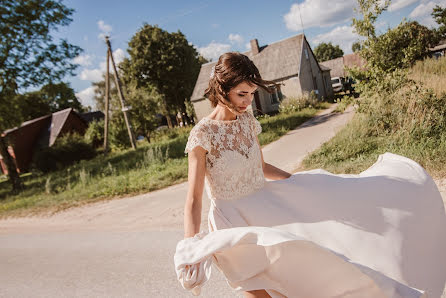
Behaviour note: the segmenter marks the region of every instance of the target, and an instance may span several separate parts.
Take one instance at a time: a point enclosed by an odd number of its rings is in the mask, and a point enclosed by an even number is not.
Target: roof
[[[263,79],[272,81],[296,75],[299,73],[303,41],[305,37],[303,34],[299,34],[258,48],[260,53],[253,55],[251,50],[243,53],[251,59],[257,67]],[[192,102],[198,100],[204,97],[204,91],[208,86],[211,68],[218,63],[216,62],[210,62],[202,65],[191,98]]]
[[[344,77],[344,61],[343,57],[339,57],[331,60],[325,61],[319,63],[321,67],[326,67],[330,69],[331,69],[330,74],[331,77]]]
[[[29,125],[31,125],[35,123],[45,119],[51,117],[51,114],[43,116],[34,119],[23,122],[20,126],[5,130],[2,135],[6,135],[18,130],[23,127]]]
[[[79,115],[82,119],[88,123],[93,122],[91,121],[97,120],[104,119],[105,116],[103,112],[99,111],[94,111],[92,112],[88,112],[79,114]]]
[[[330,73],[331,77],[345,77],[346,75],[345,71],[345,67],[352,67],[357,66],[361,68],[365,67],[365,61],[364,59],[360,57],[360,55],[356,53],[352,53],[341,57],[319,63],[321,67],[327,67],[331,69]]]

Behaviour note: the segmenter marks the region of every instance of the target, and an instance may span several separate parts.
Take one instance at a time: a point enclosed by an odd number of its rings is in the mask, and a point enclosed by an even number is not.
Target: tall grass
[[[409,78],[421,83],[427,88],[431,88],[435,93],[440,94],[446,92],[446,55],[437,59],[426,59],[422,61],[419,61],[414,65],[409,74]]]
[[[388,86],[397,86],[393,88],[381,88],[376,89],[376,93],[363,95],[357,102],[359,106],[352,121],[331,140],[307,157],[303,163],[304,167],[309,168],[321,167],[336,173],[358,173],[371,165],[376,159],[378,155],[387,151],[403,155],[415,160],[425,167],[432,175],[440,177],[446,176],[446,126],[446,93],[440,89],[427,88],[423,81],[416,81],[400,75],[390,75],[382,82]],[[432,80],[445,80],[438,75],[437,69],[442,69],[446,60],[427,60],[419,63],[432,66],[423,68],[425,73],[430,76]],[[413,78],[413,73],[420,73],[421,66],[417,64],[411,71],[409,77]],[[441,64],[433,66],[437,62]]]

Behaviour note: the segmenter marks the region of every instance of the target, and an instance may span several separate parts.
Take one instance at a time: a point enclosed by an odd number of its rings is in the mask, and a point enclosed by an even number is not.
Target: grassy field
[[[91,160],[84,160],[65,169],[47,174],[26,174],[21,177],[26,189],[18,195],[11,195],[9,183],[4,179],[0,181],[0,218],[47,213],[50,214],[67,208],[97,201],[140,194],[173,185],[187,180],[187,155],[185,155],[184,150],[191,127],[174,128],[159,138],[154,144],[149,144],[145,141],[139,144],[137,150],[128,150],[117,152],[113,152],[106,156],[100,155]],[[262,125],[262,133],[258,136],[261,146],[270,143],[312,117],[320,109],[329,107],[331,104],[323,103],[316,108],[305,108],[298,112],[280,113],[274,116],[259,117],[259,121]]]
[[[396,77],[390,78],[386,83],[397,87],[358,99],[354,101],[357,106],[355,115],[351,122],[332,139],[304,159],[303,164],[303,169],[323,168],[334,173],[359,173],[372,165],[380,154],[390,152],[406,156],[420,163],[433,177],[442,178],[446,177],[446,124],[446,57],[438,60],[430,59],[418,62],[409,72],[408,76],[404,79]]]

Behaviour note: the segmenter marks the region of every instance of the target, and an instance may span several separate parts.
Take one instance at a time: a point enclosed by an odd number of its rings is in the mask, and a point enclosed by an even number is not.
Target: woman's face
[[[230,90],[228,95],[229,99],[235,106],[238,110],[241,113],[245,112],[248,106],[251,105],[252,101],[254,97],[254,94],[258,88],[259,87],[255,85],[251,85],[246,82],[242,82]]]

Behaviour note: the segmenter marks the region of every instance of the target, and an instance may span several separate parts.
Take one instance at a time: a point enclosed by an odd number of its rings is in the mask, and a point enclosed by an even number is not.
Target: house
[[[442,57],[446,56],[446,40],[441,40],[438,45],[434,47],[429,49],[430,53],[429,53],[431,57],[440,58],[438,57],[444,56]]]
[[[326,61],[322,62],[320,62],[321,67],[326,67],[331,69],[330,73],[332,78],[333,77],[347,77],[347,74],[346,67],[350,68],[356,66],[363,68],[365,65],[365,60],[358,55],[360,54],[354,53],[341,57]]]
[[[258,68],[263,79],[281,83],[280,87],[276,89],[274,93],[270,94],[262,89],[260,89],[255,93],[252,107],[255,114],[259,114],[274,113],[278,111],[281,100],[287,97],[297,97],[314,90],[319,99],[331,98],[333,95],[330,79],[330,70],[319,65],[308,42],[304,34],[300,34],[283,40],[259,47],[258,40],[254,39],[250,41],[251,50],[242,53],[250,58]],[[204,91],[208,86],[211,69],[218,62],[214,61],[202,65],[191,97],[191,101],[194,106],[198,120],[199,120],[213,111],[209,100],[204,97]]]
[[[70,132],[77,132],[83,135],[88,127],[88,122],[96,118],[100,118],[102,113],[98,113],[92,112],[83,114],[84,118],[71,108],[69,108],[51,114],[24,122],[18,127],[7,130],[3,132],[2,136],[8,136],[9,142],[13,145],[8,146],[8,150],[15,162],[18,171],[23,172],[27,171],[32,161],[33,155],[36,149],[43,147],[51,147],[55,142],[58,137]],[[6,165],[0,155],[0,163],[3,173],[7,175],[7,170]]]

